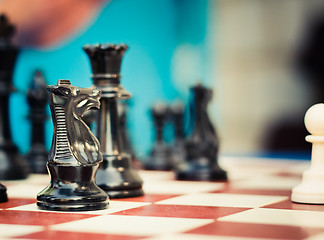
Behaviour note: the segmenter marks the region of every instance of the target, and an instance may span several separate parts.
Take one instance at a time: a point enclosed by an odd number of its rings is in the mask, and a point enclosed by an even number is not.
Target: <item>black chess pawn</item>
[[[99,108],[100,104],[100,91],[94,88],[80,88],[72,86],[69,80],[59,80],[57,85],[47,87],[51,93],[50,104],[54,127],[53,140],[47,165],[51,178],[50,184],[42,191],[37,196],[37,204],[40,209],[48,210],[67,211],[83,211],[105,209],[108,205],[108,195],[95,184],[95,177],[99,164],[102,160],[102,156],[99,142],[82,119],[85,112],[92,108]]]
[[[46,164],[48,157],[48,152],[45,146],[45,128],[44,124],[48,117],[46,113],[46,107],[48,103],[48,97],[49,97],[46,84],[43,75],[40,71],[35,71],[31,84],[27,92],[27,101],[30,107],[28,118],[30,119],[32,125],[31,138],[31,147],[26,156],[28,162],[33,173],[47,173]]]
[[[18,48],[12,45],[10,41],[15,31],[15,29],[8,21],[4,15],[0,15],[0,179],[12,180],[17,179],[23,179],[27,177],[29,172],[28,168],[28,164],[26,160],[19,152],[18,148],[12,141],[10,121],[9,116],[9,96],[14,90],[12,83],[12,77],[15,65],[19,50]]]
[[[184,117],[185,111],[184,106],[181,102],[176,102],[170,106],[169,110],[170,114],[170,118],[173,124],[174,132],[174,140],[172,146],[171,145],[172,163],[173,167],[177,166],[179,163],[184,161],[185,157],[184,140],[185,142],[184,123]]]
[[[207,112],[207,106],[212,97],[212,91],[199,84],[190,89],[193,96],[193,107],[191,107],[191,117],[193,118],[194,126],[192,133],[185,142],[185,150],[186,156],[184,162],[179,163],[176,169],[176,176],[178,180],[227,180],[227,174],[218,164],[218,155],[219,141],[215,129],[212,125]]]
[[[117,105],[117,99],[130,99],[130,94],[124,90],[120,84],[120,70],[122,58],[128,47],[125,45],[98,44],[96,45],[87,45],[83,48],[89,57],[92,69],[92,77],[94,84],[101,92],[102,96],[100,100],[101,104],[97,124],[97,136],[101,145],[101,149],[103,156],[103,161],[100,165],[96,179],[97,184],[112,198],[120,198],[140,196],[144,194],[142,187],[142,181],[139,176],[137,170],[133,167],[131,156],[123,148],[119,122],[119,117]]]
[[[150,170],[171,170],[173,166],[172,161],[172,153],[170,148],[164,140],[164,132],[165,126],[169,118],[169,110],[167,106],[160,102],[153,105],[151,109],[151,113],[154,124],[155,132],[155,140],[151,149],[148,161],[145,164],[145,169]]]

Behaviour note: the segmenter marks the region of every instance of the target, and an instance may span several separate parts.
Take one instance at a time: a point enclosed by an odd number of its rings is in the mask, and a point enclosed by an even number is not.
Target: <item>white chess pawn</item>
[[[306,113],[304,119],[306,128],[311,135],[306,136],[306,141],[312,143],[312,152],[311,163],[310,168],[304,171],[301,184],[293,188],[291,198],[292,202],[315,204],[324,204],[324,104],[320,103],[312,106]]]

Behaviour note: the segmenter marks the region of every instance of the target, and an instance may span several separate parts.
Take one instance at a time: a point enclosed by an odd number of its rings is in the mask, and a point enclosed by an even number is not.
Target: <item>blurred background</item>
[[[147,154],[154,139],[154,129],[149,111],[153,103],[160,101],[170,104],[177,100],[188,104],[189,89],[193,84],[200,82],[214,90],[214,97],[209,106],[209,114],[219,134],[221,154],[276,156],[282,157],[309,158],[310,145],[303,140],[307,134],[303,121],[305,112],[311,105],[323,101],[323,70],[324,0],[274,0],[270,1],[254,0],[116,0],[109,1],[99,0],[24,0],[1,0],[0,5],[0,12],[6,13],[10,21],[16,25],[18,31],[14,42],[22,48],[14,71],[14,85],[19,91],[11,95],[11,120],[14,141],[24,153],[28,151],[30,144],[30,125],[27,118],[28,108],[26,101],[26,92],[35,70],[42,70],[48,84],[56,84],[57,79],[70,79],[73,86],[88,87],[92,85],[90,77],[90,64],[81,47],[86,44],[103,43],[124,43],[130,46],[123,59],[121,84],[133,95],[131,107],[128,113],[130,134],[135,150],[140,157]],[[52,123],[48,120],[46,141],[49,149],[52,137]]]

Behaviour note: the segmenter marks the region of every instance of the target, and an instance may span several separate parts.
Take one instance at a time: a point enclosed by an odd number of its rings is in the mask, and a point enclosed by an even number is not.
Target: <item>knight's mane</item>
[[[82,164],[91,164],[102,160],[102,156],[100,152],[100,144],[96,137],[93,134],[87,124],[83,121],[82,117],[78,115],[73,111],[68,117],[70,123],[73,123],[68,126],[68,135],[69,135],[68,139],[71,151],[76,159]],[[78,141],[82,139],[79,143],[75,144],[76,143],[71,141],[74,137]]]

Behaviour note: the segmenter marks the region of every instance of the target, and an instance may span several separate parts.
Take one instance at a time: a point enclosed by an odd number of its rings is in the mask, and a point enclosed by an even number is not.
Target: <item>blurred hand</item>
[[[13,42],[20,46],[43,47],[54,45],[73,35],[83,27],[94,19],[97,14],[103,7],[107,0],[2,0],[0,3],[0,13],[5,13],[9,20],[16,28],[16,33]]]

